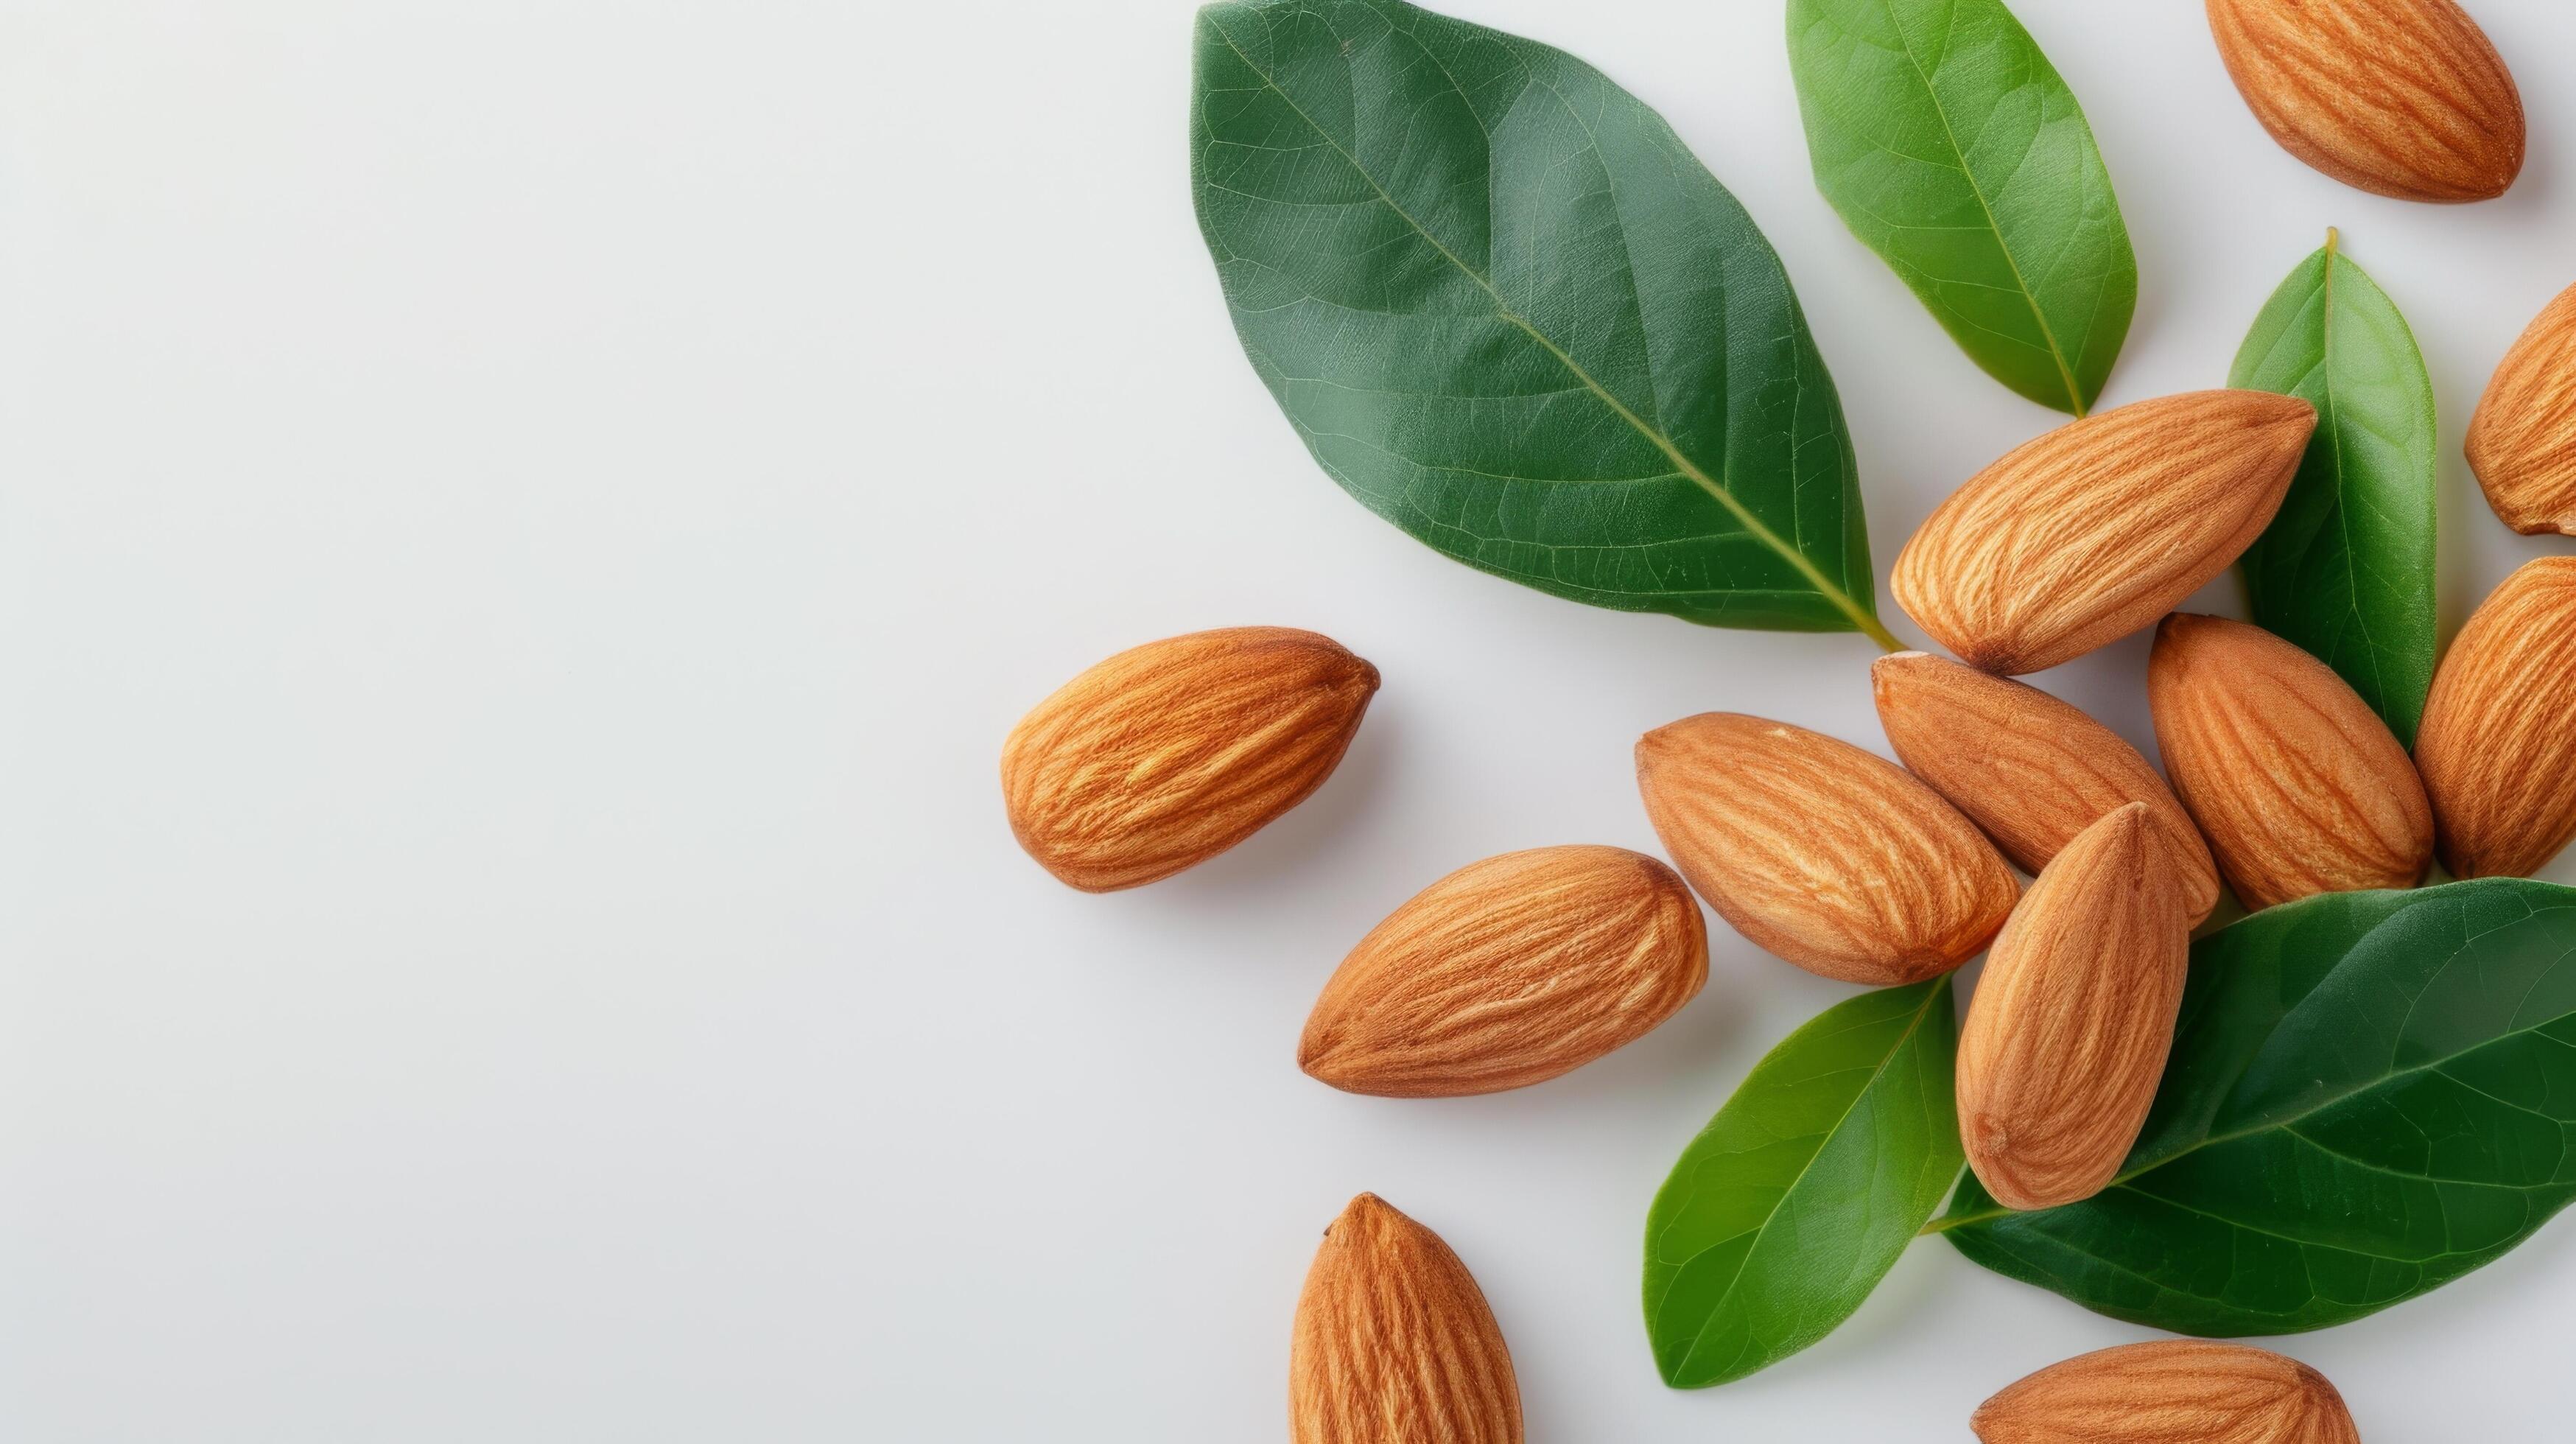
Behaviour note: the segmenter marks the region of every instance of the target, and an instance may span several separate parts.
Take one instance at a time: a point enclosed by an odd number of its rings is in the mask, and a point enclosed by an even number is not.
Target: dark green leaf
[[[2184,1333],[2227,1336],[2296,1332],[2350,1321],[2427,1291],[2502,1256],[2576,1195],[2576,888],[2486,878],[2418,891],[2326,894],[2258,913],[2198,943],[2175,1046],[2155,1108],[2119,1182],[2089,1201],[2025,1215],[2001,1211],[1970,1179],[1941,1227],[1975,1261],[2121,1319]]]
[[[1864,631],[1881,638],[1853,458],[1837,397],[1779,261],[1748,216],[1650,109],[1580,61],[1547,47],[1388,0],[1270,0],[1210,6],[1199,15],[1193,124],[1194,201],[1240,337],[1256,369],[1323,468],[1369,508],[1456,559],[1562,597],[1724,626]]]
[[[1662,1376],[1675,1387],[1702,1387],[1741,1378],[1818,1341],[1850,1315],[1891,1267],[1951,1186],[1962,1165],[1954,1101],[1955,1036],[1951,985],[1947,978],[1853,998],[1820,1015],[1774,1048],[1686,1150],[1651,1206],[1646,1242],[1644,1300],[1651,1341]]]
[[[1817,184],[1857,237],[1886,260],[1976,363],[2010,389],[2045,406],[2083,415],[2097,399],[2128,330],[2136,298],[2136,262],[2106,168],[2078,102],[2027,32],[2000,0],[1789,0],[1789,51]]]

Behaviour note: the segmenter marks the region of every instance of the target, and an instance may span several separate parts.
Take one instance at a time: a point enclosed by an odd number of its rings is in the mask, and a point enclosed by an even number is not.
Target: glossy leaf
[[[1857,237],[1888,262],[1974,362],[2012,390],[2045,406],[2083,416],[2097,399],[2125,337],[2137,297],[2136,261],[2105,166],[2079,104],[2032,38],[2000,0],[1789,0],[1788,47],[1817,184]]]
[[[2576,1196],[2576,889],[2516,879],[2484,879],[2417,891],[2325,894],[2261,912],[2199,942],[2163,1091],[2119,1182],[2085,1202],[2028,1214],[2004,1213],[1969,1179],[1940,1227],[1970,1259],[2120,1319],[2183,1333],[2225,1337],[2293,1332],[2347,1322],[2425,1292],[2500,1257]]]
[[[2347,257],[2330,231],[2327,243],[2292,272],[2261,310],[2234,363],[2229,385],[2297,395],[2317,406],[2318,422],[2297,476],[2275,520],[2242,559],[2254,622],[2325,660],[2386,720],[2401,742],[2411,747],[2436,660],[2436,420],[2432,387],[2410,327],[2385,293]]]
[[[1741,1378],[1818,1341],[1856,1310],[1946,1195],[1962,1164],[1953,1094],[1956,1038],[1949,978],[1852,998],[1816,1017],[1768,1054],[1684,1153],[1652,1205],[1647,1232],[1643,1295],[1650,1338],[1662,1377],[1676,1387],[1702,1387]]]
[[[1271,0],[1209,6],[1198,17],[1192,180],[1198,215],[1246,354],[1320,465],[1362,503],[1449,556],[1561,597],[1723,626],[1865,631],[1881,638],[1853,455],[1838,401],[1779,260],[1748,216],[1649,108],[1579,60],[1545,46],[1388,0]]]

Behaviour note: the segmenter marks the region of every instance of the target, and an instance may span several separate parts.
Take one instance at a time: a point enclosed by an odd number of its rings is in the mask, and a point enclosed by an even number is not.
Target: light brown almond
[[[1437,1235],[1371,1194],[1361,1194],[1331,1225],[1308,1273],[1297,1311],[1291,1357],[1291,1437],[1294,1444],[1521,1444],[1522,1410],[1507,1348],[1483,1295],[1460,1259]]]
[[[2359,1444],[2359,1435],[2338,1390],[2313,1368],[2263,1349],[2195,1340],[2164,1340],[2121,1346],[2072,1358],[2028,1376],[1991,1397],[1973,1414],[1970,1426],[1984,1444]]]
[[[1979,825],[2017,866],[2036,875],[2079,832],[2122,804],[2143,802],[2173,850],[2194,925],[2209,916],[2220,893],[2218,875],[2201,834],[2161,777],[2133,746],[2081,710],[2032,686],[1917,651],[1882,657],[1872,664],[1873,693],[1885,732],[1902,762]]]
[[[1997,1201],[2018,1211],[2048,1208],[2089,1198],[2112,1181],[2143,1125],[2168,1053],[2185,978],[2191,922],[2172,854],[2146,804],[2131,802],[2086,828],[2042,871],[1995,940],[1963,1026],[1957,1062],[1956,1093],[1965,1153],[1979,1181]]]
[[[1881,987],[1912,982],[1955,969],[1982,949],[2011,910],[2019,887],[2006,862],[1969,821],[1920,780],[1861,748],[1788,724],[1737,714],[1707,712],[1649,732],[1636,747],[1639,783],[1651,822],[1680,870],[1719,913],[1756,945],[1819,975]]]
[[[2531,560],[2510,575],[2473,614],[2439,665],[2418,734],[2416,758],[2439,826],[2442,859],[2455,877],[2531,876],[2553,859],[2576,834],[2576,555]]]
[[[2525,118],[2513,78],[2482,29],[2452,0],[2207,0],[2207,16],[2224,64],[2257,119],[2284,149],[2324,174],[2371,193],[2416,201],[2463,202],[2499,197],[2517,177],[2525,155]]]
[[[1024,849],[1063,882],[1087,891],[1111,891],[1162,879],[1225,851],[1306,798],[1331,774],[1345,752],[1379,681],[1375,668],[1324,636],[1294,629],[1251,627],[1200,632],[1146,644],[1097,663],[1046,699],[1014,728],[1003,749],[1001,775],[1010,824]]]
[[[2010,676],[2053,667],[2148,626],[2234,562],[2276,514],[2315,425],[2315,409],[2302,399],[2250,389],[2184,393],[2128,405],[2059,427],[2015,449],[1965,483],[1924,521],[1895,562],[1890,591],[1918,625],[1973,667]]]
[[[1298,1050],[1299,1065],[1307,1074],[1344,1091],[1392,1097],[1451,1096],[1505,1091],[1559,1076],[1637,1039],[1674,1014],[1701,989],[1707,974],[1706,936],[1698,904],[1684,881],[1660,860],[1616,847],[1575,845],[1514,852],[1483,860],[1444,877],[1397,909],[1362,940],[1327,983],[1306,1025]]]
[[[2326,663],[2254,625],[2178,612],[2160,626],[2149,665],[2149,699],[2161,751],[2182,799],[2205,834],[2228,881],[2248,908],[2257,910],[2318,893],[2415,885],[2432,861],[2434,817],[2412,762],[2384,721]]]
[[[2551,532],[2576,535],[2576,286],[2570,286],[2545,307],[2515,342],[2491,376],[2467,431],[2465,453],[2495,513],[2513,529],[2524,534]]]

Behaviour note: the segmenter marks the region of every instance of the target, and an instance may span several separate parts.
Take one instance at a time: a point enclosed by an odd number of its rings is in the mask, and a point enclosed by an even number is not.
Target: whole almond
[[[2231,565],[2272,520],[2297,469],[2315,422],[2314,407],[2298,398],[2245,389],[2184,393],[2128,405],[2059,427],[2010,452],[1960,487],[1918,529],[1896,561],[1890,591],[1919,625],[1971,666],[2008,675],[2044,670],[2144,628]]]
[[[2072,1358],[2028,1376],[1991,1397],[1973,1414],[1970,1426],[1984,1444],[2359,1444],[2359,1436],[2343,1400],[2331,1383],[2305,1364],[2262,1349],[2195,1340],[2163,1340],[2116,1347]]]
[[[2523,166],[2525,118],[2512,76],[2482,30],[2452,0],[2207,0],[2208,19],[2226,68],[2254,114],[2282,147],[2317,170],[2360,189],[2402,199],[2438,202],[2476,201],[2502,195]]]
[[[1740,714],[1706,713],[1649,732],[1636,747],[1639,784],[1651,822],[1680,870],[1719,913],[1756,945],[1819,975],[1880,987],[1913,982],[1955,969],[1982,949],[2012,909],[2019,887],[2005,861],[1969,821],[1922,782],[1872,753],[1803,728]]]
[[[1871,666],[1875,702],[1889,741],[1905,765],[1979,825],[2017,866],[2036,875],[2079,832],[2122,804],[2144,803],[2174,854],[2194,925],[2209,916],[2219,895],[2219,876],[2197,827],[2154,768],[2125,740],[2072,705],[2022,682],[1997,677],[1927,653],[1907,652],[1878,658]]]
[[[1979,1181],[1996,1200],[2018,1211],[2048,1208],[2089,1198],[2112,1181],[2143,1125],[2168,1054],[2186,973],[2191,919],[2171,850],[2146,803],[2128,803],[2073,839],[2040,874],[1996,938],[1964,1023],[1955,1072],[1963,1148]]]
[[[1193,633],[1139,646],[1094,665],[1042,702],[1013,729],[1002,752],[1001,775],[1010,824],[1024,849],[1059,879],[1085,891],[1112,891],[1168,877],[1234,846],[1311,794],[1337,767],[1380,680],[1375,668],[1321,634],[1284,628],[1250,627]]]
[[[1306,1073],[1342,1091],[1393,1097],[1451,1096],[1504,1091],[1559,1076],[1635,1040],[1670,1017],[1701,989],[1707,974],[1706,936],[1698,904],[1679,875],[1654,858],[1615,847],[1574,845],[1514,852],[1476,862],[1443,878],[1397,909],[1361,941],[1327,983],[1306,1026],[1297,1052]]]
[[[2412,887],[2433,858],[2434,818],[2414,766],[2386,723],[2328,666],[2288,641],[2246,623],[2177,612],[2160,626],[2149,663],[2149,698],[2159,744],[2178,791],[2210,843],[2222,871],[2247,908],[2257,910],[2322,892]]]
[[[2548,863],[2576,834],[2576,556],[2554,556],[2527,562],[2507,578],[2471,616],[2437,669],[2417,739],[2416,759],[2439,826],[2442,859],[2455,877],[2530,876]]]
[[[2495,513],[2515,530],[2525,534],[2549,532],[2576,535],[2576,285],[2563,291],[2528,325],[2493,373],[2468,428],[2465,453]]]
[[[1515,1378],[1505,1343],[1478,1286],[1454,1252],[1434,1233],[1371,1194],[1361,1194],[1330,1226],[1307,1276],[1296,1314],[1291,1362],[1291,1444],[1520,1444],[1524,1431]]]

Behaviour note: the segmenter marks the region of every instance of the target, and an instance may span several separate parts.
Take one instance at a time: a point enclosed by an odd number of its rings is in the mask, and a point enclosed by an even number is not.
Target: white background
[[[1319,1230],[1355,1190],[1376,1190],[1446,1235],[1492,1298],[1540,1444],[1953,1439],[1989,1391],[2062,1355],[2143,1335],[1921,1243],[1849,1326],[1805,1355],[1713,1393],[1668,1392],[1652,1370],[1636,1302],[1642,1215],[1669,1162],[1768,1045],[1846,991],[1759,954],[1718,923],[1707,992],[1649,1039],[1556,1083],[1482,1100],[1400,1103],[1340,1096],[1296,1072],[1291,1047],[1318,985],[1370,923],[1447,869],[1504,849],[1586,840],[1653,848],[1629,775],[1637,733],[1699,709],[1759,710],[1879,748],[1860,638],[1728,633],[1569,605],[1444,561],[1348,501],[1307,459],[1238,352],[1188,206],[1188,4],[540,0],[9,0],[0,13],[0,1437],[16,1441],[930,1441],[1200,1444],[1282,1438],[1290,1310]],[[2442,406],[2444,634],[2515,561],[2569,544],[2516,540],[2484,510],[2457,452],[2495,358],[2576,268],[2576,11],[2547,0],[2475,0],[2524,88],[2532,161],[2509,198],[2469,209],[2410,206],[2340,188],[2279,152],[2231,91],[2194,5],[2021,0],[2018,8],[2089,109],[2139,252],[2142,300],[2107,402],[2218,384],[2256,308],[2331,223],[2414,321]],[[1065,890],[1015,851],[996,794],[997,747],[1017,715],[1090,661],[1155,636],[1242,622],[1320,628],[1379,664],[1386,686],[1330,786],[1244,847],[1172,882],[1105,898]],[[1956,482],[2056,419],[1981,376],[1812,190],[1774,0],[1449,0],[1456,13],[1567,46],[1660,107],[1783,252],[1853,424],[1879,565]],[[2373,1444],[2562,1437],[2576,1322],[2576,1227],[2562,1222],[2494,1268],[2364,1323],[2286,1342],[2342,1385]],[[2148,746],[2138,638],[2039,679]]]

